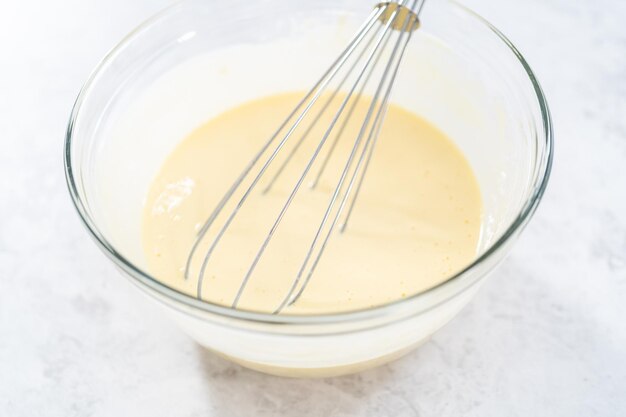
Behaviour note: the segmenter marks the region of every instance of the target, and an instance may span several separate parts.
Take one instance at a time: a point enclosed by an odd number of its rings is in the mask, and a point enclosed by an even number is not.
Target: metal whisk
[[[261,193],[268,193],[307,135],[351,76],[356,74],[356,79],[349,88],[337,111],[277,216],[242,280],[231,307],[236,308],[249,280],[312,166],[319,156],[333,130],[339,124],[338,133],[330,144],[310,187],[315,187],[324,171],[344,128],[376,67],[382,62],[382,73],[360,129],[319,226],[297,274],[279,306],[274,310],[275,314],[297,301],[306,288],[344,211],[343,221],[338,229],[341,233],[345,230],[358,197],[387,109],[392,88],[407,45],[413,32],[419,25],[418,17],[425,0],[401,0],[397,2],[384,2],[377,5],[337,59],[300,101],[270,138],[255,155],[227,191],[198,232],[185,264],[185,280],[190,278],[192,261],[202,255],[197,286],[197,298],[202,299],[202,284],[213,253],[231,224],[285,144],[329,86],[331,81],[339,75],[344,67],[349,67],[338,85],[313,119],[307,130],[295,144]],[[223,224],[214,225],[217,218],[246,179],[252,179]],[[198,249],[212,226],[218,230],[205,253],[199,253]],[[388,58],[381,60],[392,34],[398,34]],[[269,155],[258,171],[251,172],[267,151]],[[279,137],[278,143],[270,150]],[[338,209],[333,210],[339,201]],[[338,122],[343,115],[342,124]]]

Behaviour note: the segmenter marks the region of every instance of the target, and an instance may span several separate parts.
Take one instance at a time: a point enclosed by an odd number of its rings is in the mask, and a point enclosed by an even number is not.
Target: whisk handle
[[[400,1],[382,2],[376,5],[379,7],[384,7],[384,12],[380,15],[379,20],[386,24],[391,17],[396,16],[392,25],[392,29],[402,31],[402,30],[411,31],[416,30],[419,26],[419,14],[426,0],[398,0]],[[410,16],[414,21],[409,23],[407,26],[404,25],[405,19]],[[399,14],[394,13],[397,8],[401,8]]]

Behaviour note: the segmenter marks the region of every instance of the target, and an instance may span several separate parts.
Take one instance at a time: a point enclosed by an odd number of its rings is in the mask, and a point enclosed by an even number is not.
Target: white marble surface
[[[3,1],[0,16],[0,302],[0,416],[244,416],[257,415],[348,416],[626,416],[626,24],[626,3],[612,0],[467,0],[468,4],[502,28],[527,56],[545,89],[553,111],[557,144],[552,180],[544,202],[509,258],[466,310],[428,344],[396,363],[357,375],[325,380],[289,380],[266,376],[238,367],[203,351],[167,321],[122,278],[89,239],[72,208],[64,183],[61,153],[66,120],[78,89],[100,57],[138,22],[171,1],[167,0],[56,0]]]

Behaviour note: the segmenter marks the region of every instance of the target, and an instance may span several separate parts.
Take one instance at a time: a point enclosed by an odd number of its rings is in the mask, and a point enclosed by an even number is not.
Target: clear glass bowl
[[[138,27],[107,55],[81,90],[70,118],[65,145],[65,167],[69,190],[82,221],[103,251],[135,285],[166,309],[187,333],[204,346],[247,367],[274,374],[294,376],[326,376],[353,372],[392,360],[427,340],[467,304],[493,267],[501,261],[534,212],[546,186],[552,158],[553,141],[550,116],[544,95],[524,58],[500,32],[476,14],[452,1],[427,2],[422,14],[422,26],[409,44],[392,100],[430,120],[448,134],[466,154],[480,183],[484,206],[484,218],[478,257],[456,276],[425,292],[371,309],[331,315],[280,316],[237,310],[196,299],[156,281],[146,269],[140,240],[141,206],[150,182],[166,155],[186,133],[220,111],[252,98],[281,91],[304,90],[320,75],[371,10],[360,0],[321,0],[306,2],[275,0],[262,2],[189,0],[174,5]]]

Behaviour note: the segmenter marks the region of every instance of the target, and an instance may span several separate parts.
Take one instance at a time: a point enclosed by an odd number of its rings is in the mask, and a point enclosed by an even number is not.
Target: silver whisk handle
[[[385,25],[391,17],[396,15],[394,13],[399,7],[400,11],[392,24],[392,28],[395,30],[403,31],[411,31],[416,30],[419,26],[419,15],[426,0],[398,0],[400,1],[382,2],[376,5],[377,8],[384,8],[384,12],[380,15],[379,20]],[[405,26],[404,23],[409,15],[412,20],[409,24]]]

